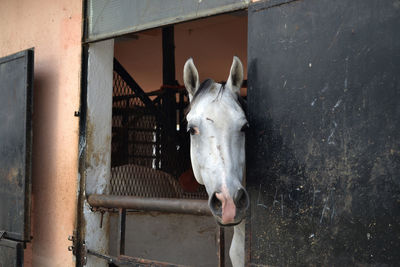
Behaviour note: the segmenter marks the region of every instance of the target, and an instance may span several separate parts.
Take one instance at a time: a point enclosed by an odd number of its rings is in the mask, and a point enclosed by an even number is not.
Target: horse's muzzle
[[[248,194],[244,188],[240,188],[233,194],[233,198],[226,192],[214,192],[211,196],[209,200],[209,206],[214,216],[219,224],[224,226],[228,226],[235,225],[241,222],[245,216],[247,210],[249,206],[249,198]]]

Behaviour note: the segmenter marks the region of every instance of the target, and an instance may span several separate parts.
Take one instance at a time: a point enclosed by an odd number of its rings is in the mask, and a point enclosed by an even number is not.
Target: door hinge
[[[87,250],[86,245],[84,240],[81,245],[82,246],[78,246],[77,232],[78,231],[74,230],[73,234],[69,236],[68,237],[68,241],[72,242],[72,245],[68,246],[68,251],[70,251],[72,252],[74,256],[78,256],[77,250],[80,249],[79,257],[81,258],[80,261],[83,265],[86,265],[87,259]]]
[[[72,242],[72,245],[68,246],[68,251],[72,251],[73,254],[76,255],[76,237],[73,233],[73,235],[69,235],[68,237],[68,241]],[[75,231],[74,232],[75,234]]]

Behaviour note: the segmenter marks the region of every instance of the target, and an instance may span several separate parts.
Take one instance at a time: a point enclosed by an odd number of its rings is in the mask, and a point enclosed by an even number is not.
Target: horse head
[[[190,151],[193,170],[196,179],[200,184],[204,184],[209,196],[209,206],[218,223],[222,225],[235,225],[241,222],[245,215],[249,205],[249,197],[243,185],[245,168],[245,131],[248,125],[239,92],[243,81],[243,67],[239,58],[234,57],[229,76],[225,84],[216,83],[209,78],[200,84],[198,72],[191,57],[184,65],[184,83],[189,95],[190,106],[186,117],[190,134]]]

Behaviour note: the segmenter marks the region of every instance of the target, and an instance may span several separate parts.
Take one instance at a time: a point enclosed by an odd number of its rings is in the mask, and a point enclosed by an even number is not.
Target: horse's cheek
[[[201,174],[201,166],[199,166],[198,161],[196,155],[195,156],[193,152],[191,152],[191,160],[193,172],[196,179],[198,183],[204,185],[204,183]]]

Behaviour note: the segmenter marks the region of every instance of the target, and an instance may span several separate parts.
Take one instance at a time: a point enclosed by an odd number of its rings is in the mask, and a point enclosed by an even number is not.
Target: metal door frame
[[[110,35],[92,39],[88,37],[88,1],[84,1],[84,28],[82,62],[81,99],[81,107],[77,115],[80,116],[79,168],[80,176],[78,206],[78,224],[76,235],[70,240],[74,240],[74,246],[70,248],[77,255],[77,266],[106,266],[103,261],[95,260],[91,255],[99,257],[111,262],[118,259],[107,256],[108,241],[101,237],[107,236],[107,231],[109,216],[103,212],[97,213],[91,212],[91,208],[103,206],[93,202],[96,193],[103,196],[108,193],[109,173],[111,164],[109,147],[111,146],[111,139],[103,132],[107,129],[105,121],[109,121],[111,127],[111,105],[107,99],[112,100],[111,89],[112,81],[113,49],[113,39],[123,34],[177,23],[238,10],[246,10],[251,1],[245,0],[239,4],[223,8],[217,8],[210,11],[194,14],[190,16],[177,18],[175,17],[168,20],[159,20],[151,24],[136,27],[126,31],[120,31]],[[191,213],[204,214],[207,203],[203,202],[193,203],[184,199],[185,203],[166,202],[165,212]],[[120,259],[123,259],[124,235],[124,219],[126,215],[126,209],[132,207],[143,209],[143,206],[138,207],[134,199],[125,199],[129,204],[107,204],[119,210],[120,247],[119,251],[121,255]],[[224,233],[223,228],[219,226],[219,233],[217,239],[220,244],[218,253],[219,259],[219,267],[224,265]],[[95,74],[106,79],[107,83],[91,84],[90,76]],[[95,107],[100,105],[99,99],[93,96],[102,92],[102,98],[108,104],[102,105],[102,110]],[[155,262],[145,262],[141,259],[130,258],[140,266],[155,264]],[[149,199],[145,204],[148,210],[152,210],[157,200]],[[95,176],[95,168],[99,168],[103,171],[101,176]],[[99,135],[98,129],[102,129],[103,133]],[[96,236],[92,241],[89,235]],[[99,229],[100,222],[104,227]],[[97,239],[96,245],[92,242]]]

